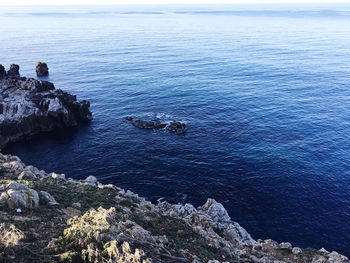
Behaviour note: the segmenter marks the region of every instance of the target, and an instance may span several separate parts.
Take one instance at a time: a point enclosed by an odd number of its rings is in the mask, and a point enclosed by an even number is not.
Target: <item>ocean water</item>
[[[79,179],[94,175],[103,183],[112,183],[153,200],[163,197],[170,202],[189,202],[201,206],[209,196],[224,204],[233,220],[237,221],[256,238],[290,241],[294,246],[322,248],[339,251],[350,257],[350,6],[296,6],[256,6],[129,6],[81,7],[0,7],[0,63],[8,67],[10,63],[20,64],[22,75],[34,77],[35,61],[48,62],[50,70],[49,80],[54,82],[56,87],[77,95],[79,99],[90,99],[94,120],[79,127],[39,136],[7,146],[4,152],[18,155],[28,164]],[[179,136],[163,131],[138,130],[123,119],[128,115],[148,119],[176,120],[187,122],[187,135]]]

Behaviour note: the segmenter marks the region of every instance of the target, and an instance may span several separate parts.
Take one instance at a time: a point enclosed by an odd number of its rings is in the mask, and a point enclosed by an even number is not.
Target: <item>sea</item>
[[[172,203],[191,203],[197,206],[204,204],[208,198],[213,198],[224,205],[232,219],[238,222],[256,239],[271,239],[291,242],[294,246],[320,248],[337,251],[350,257],[350,5],[325,5],[207,5],[87,6],[0,6],[0,63],[8,68],[11,63],[19,64],[22,76],[35,77],[35,62],[40,61],[48,63],[50,74],[44,80],[52,81],[56,87],[91,102],[93,121],[76,127],[39,135],[14,143],[3,149],[4,153],[18,155],[24,162],[49,172],[54,171],[76,179],[83,179],[90,175],[96,176],[100,182],[113,184],[132,191],[154,202],[161,198]],[[142,130],[132,126],[124,116],[132,116],[142,120],[179,121],[187,124],[187,134],[179,135],[163,130]]]

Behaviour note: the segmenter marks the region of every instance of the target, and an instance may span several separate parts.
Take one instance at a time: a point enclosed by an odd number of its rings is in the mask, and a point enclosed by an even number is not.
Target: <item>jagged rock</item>
[[[36,64],[36,72],[37,76],[47,76],[49,74],[48,67],[46,63],[38,62]]]
[[[171,122],[170,124],[166,126],[166,129],[170,131],[174,132],[179,135],[181,134],[185,134],[186,132],[185,127],[186,129],[186,127],[185,123],[177,122]]]
[[[54,87],[52,83],[45,81],[36,80],[31,78],[20,77],[16,76],[16,67],[12,65],[12,69],[9,72],[9,77],[5,78],[0,78],[0,149],[8,143],[42,132],[51,131],[60,128],[75,126],[80,122],[89,121],[93,118],[89,109],[90,105],[89,101],[84,101],[78,102],[76,97]]]
[[[3,65],[1,63],[0,66],[0,78],[4,78],[6,75],[6,71]]]
[[[134,120],[132,119],[134,118],[130,116],[126,116],[125,119],[125,120],[130,121]]]
[[[209,215],[211,219],[215,222],[222,223],[230,223],[231,221],[231,219],[228,214],[226,210],[222,204],[217,202],[213,199],[211,199],[209,198],[205,204],[201,207],[200,206],[199,210],[202,211],[208,215]]]
[[[20,69],[19,65],[15,64],[11,64],[9,69],[7,73],[9,76],[14,77],[21,75],[19,73],[19,69]]]
[[[327,256],[329,256],[328,261],[330,263],[335,263],[348,261],[348,258],[334,251],[333,251]]]
[[[196,212],[196,210],[193,205],[189,204],[181,205],[182,204],[172,205],[165,201],[158,203],[157,208],[159,209],[165,214],[179,217],[184,218],[195,212]]]
[[[52,206],[56,205],[60,205],[59,204],[51,194],[45,191],[40,191],[40,194],[43,200],[47,203]]]
[[[89,176],[85,179],[85,183],[86,182],[90,184],[96,184],[98,181],[96,177],[91,175]]]
[[[225,231],[225,236],[230,240],[240,245],[252,245],[256,242],[245,229],[241,227],[238,223],[234,222],[230,224],[229,225]]]

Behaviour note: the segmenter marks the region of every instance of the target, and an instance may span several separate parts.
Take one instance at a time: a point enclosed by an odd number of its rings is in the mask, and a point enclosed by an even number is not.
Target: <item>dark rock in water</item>
[[[7,73],[10,77],[14,77],[19,76],[19,69],[20,69],[19,65],[13,64],[12,65],[11,63],[10,68]]]
[[[38,62],[36,64],[36,72],[37,76],[47,76],[49,74],[48,67],[46,63]]]
[[[50,82],[37,80],[32,78],[18,77],[0,78],[0,148],[4,147],[7,143],[19,140],[27,136],[33,135],[42,132],[51,131],[58,128],[62,128],[71,126],[75,126],[80,122],[92,120],[92,115],[89,109],[90,105],[89,101],[77,101],[76,97],[59,89],[55,89],[54,84]],[[11,74],[15,73],[16,67],[12,67]]]
[[[186,129],[186,127],[185,123],[177,122],[172,122],[168,125],[167,125],[166,129],[170,131],[174,132],[179,135],[180,134],[185,134],[186,132],[185,127]]]
[[[183,134],[186,132],[185,127],[186,129],[186,125],[184,123],[178,122],[171,122],[168,126],[166,123],[162,123],[159,121],[158,120],[154,121],[137,120],[133,121],[134,118],[130,116],[126,116],[125,119],[132,122],[132,125],[138,128],[143,129],[162,129],[166,128],[169,131],[174,132],[179,135],[179,134]]]
[[[155,123],[152,121],[136,120],[132,122],[133,125],[138,128],[143,129],[155,129],[156,127]]]
[[[6,76],[6,71],[3,65],[1,63],[0,66],[0,78],[2,78]]]

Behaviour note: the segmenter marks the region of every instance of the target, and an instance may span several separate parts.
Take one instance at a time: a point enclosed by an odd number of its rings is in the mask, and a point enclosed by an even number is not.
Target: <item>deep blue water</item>
[[[209,196],[224,204],[232,218],[248,230],[254,238],[272,238],[278,241],[290,241],[296,246],[322,248],[339,251],[350,257],[350,6],[176,6],[134,7],[0,7],[0,63],[7,66],[11,63],[20,64],[22,76],[34,76],[35,61],[46,61],[51,69],[49,78],[56,86],[90,101],[94,119],[92,123],[76,128],[36,137],[30,140],[10,145],[4,152],[18,155],[27,163],[46,170],[64,173],[69,177],[80,179],[92,174],[104,183],[113,183],[153,200],[163,197],[172,202],[190,202],[196,205],[202,205]],[[122,118],[127,115],[148,118],[172,119],[187,122],[187,135],[179,136],[162,131],[147,131],[136,129]]]

